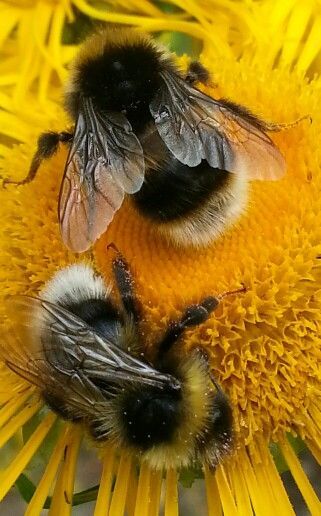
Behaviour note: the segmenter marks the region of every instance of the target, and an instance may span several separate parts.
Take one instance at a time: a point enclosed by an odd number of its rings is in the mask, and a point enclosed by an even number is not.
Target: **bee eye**
[[[117,72],[124,70],[124,65],[119,61],[115,61],[112,63],[112,67],[115,71],[119,71]]]
[[[128,92],[135,89],[135,85],[133,81],[131,80],[124,80],[119,83],[119,89],[123,91],[124,92]]]

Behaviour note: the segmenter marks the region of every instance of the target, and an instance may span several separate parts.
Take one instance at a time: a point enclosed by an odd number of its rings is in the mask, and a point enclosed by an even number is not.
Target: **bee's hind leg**
[[[134,288],[134,280],[129,266],[127,262],[115,245],[112,243],[108,245],[108,248],[112,248],[117,254],[113,261],[113,270],[118,290],[120,294],[121,300],[124,308],[127,314],[132,317],[135,323],[138,323],[140,316],[140,312],[137,300],[135,295]]]
[[[53,132],[49,131],[41,134],[38,139],[37,149],[34,155],[27,175],[24,179],[20,181],[16,181],[9,178],[3,179],[3,188],[8,184],[22,185],[31,182],[35,177],[37,173],[38,169],[42,162],[42,161],[51,157],[56,153],[58,149],[59,143],[69,144],[73,138],[73,134],[68,132]]]

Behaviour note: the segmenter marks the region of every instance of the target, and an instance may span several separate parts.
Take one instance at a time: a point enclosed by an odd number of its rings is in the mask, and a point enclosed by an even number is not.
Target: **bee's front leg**
[[[3,179],[3,188],[8,184],[22,185],[31,182],[35,177],[37,173],[38,169],[41,164],[43,160],[50,158],[56,153],[58,149],[59,143],[70,144],[73,137],[73,133],[64,131],[60,132],[55,132],[49,131],[41,134],[38,139],[37,149],[34,155],[27,175],[24,179],[20,181],[16,181],[9,178]]]

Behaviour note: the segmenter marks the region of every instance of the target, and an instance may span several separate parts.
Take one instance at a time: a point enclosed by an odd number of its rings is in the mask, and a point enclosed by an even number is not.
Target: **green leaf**
[[[270,443],[269,448],[276,466],[279,473],[281,474],[289,470],[287,463],[284,458],[280,448],[277,443]],[[298,455],[307,448],[305,444],[300,437],[296,437],[289,433],[287,435],[287,439],[295,452],[297,456]]]
[[[32,481],[25,475],[21,474],[17,479],[15,484],[20,494],[25,502],[29,503],[36,489],[36,487]],[[92,487],[80,492],[74,494],[73,499],[72,505],[75,506],[97,500],[99,485],[96,485]],[[44,504],[44,509],[49,509],[51,504],[52,497],[47,497],[47,498]]]
[[[287,464],[280,449],[280,448],[277,443],[270,443],[269,448],[275,464],[280,475],[289,469]]]
[[[165,2],[161,0],[155,0],[154,2],[157,7],[161,10],[166,13],[172,14],[173,13],[179,13],[183,12],[182,9],[175,5],[170,3]]]
[[[22,442],[21,433],[17,433],[9,439],[5,445],[0,448],[0,463],[2,470],[9,466],[21,449],[23,444]]]
[[[22,474],[21,474],[16,481],[15,484],[22,498],[28,503],[29,503],[33,495],[35,490],[35,486],[34,485],[26,475]]]
[[[299,436],[295,437],[291,434],[287,434],[287,438],[289,442],[296,454],[297,455],[299,455],[302,451],[306,450],[306,446],[305,444]]]
[[[97,498],[98,493],[99,485],[96,485],[88,489],[74,494],[73,499],[72,505],[74,506],[83,504],[91,501],[95,501]]]
[[[66,22],[63,29],[62,40],[63,45],[75,45],[81,43],[90,33],[94,31],[95,27],[97,27],[97,22],[90,17],[82,13],[75,7],[73,9],[75,17],[74,21],[70,23]]]
[[[169,32],[165,31],[160,33],[156,37],[157,41],[169,48],[169,50],[175,53],[179,56],[185,54],[186,54],[192,57],[192,59],[197,59],[201,53],[202,47],[202,42],[187,34],[182,33],[178,32]]]
[[[30,419],[23,425],[22,430],[22,435],[24,444],[25,444],[37,428],[43,419],[44,415],[44,412],[47,410],[42,408]]]
[[[52,453],[58,437],[61,431],[61,427],[65,424],[62,420],[58,419],[54,424],[50,430],[39,448],[28,465],[27,467],[27,471],[31,471],[39,467],[43,467],[48,461]],[[22,430],[23,442],[26,443],[38,426],[48,412],[48,408],[44,407],[39,411],[23,426]]]
[[[195,480],[202,479],[204,478],[204,475],[202,469],[200,465],[197,466],[188,468],[183,468],[180,473],[179,478],[179,480],[181,484],[184,488],[191,488]]]

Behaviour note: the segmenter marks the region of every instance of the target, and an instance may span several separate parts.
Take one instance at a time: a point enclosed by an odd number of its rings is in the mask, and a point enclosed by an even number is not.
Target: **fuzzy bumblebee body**
[[[285,171],[284,158],[265,132],[281,128],[263,121],[241,106],[223,99],[215,100],[197,89],[198,82],[206,82],[209,74],[200,63],[193,62],[185,74],[178,68],[175,58],[146,35],[127,28],[109,28],[91,36],[85,41],[71,66],[69,80],[65,93],[65,107],[75,125],[71,132],[45,133],[39,138],[37,151],[32,162],[28,176],[22,183],[30,181],[34,177],[41,162],[54,154],[60,142],[70,147],[59,197],[58,215],[63,240],[70,249],[79,252],[88,249],[107,228],[126,195],[130,195],[135,208],[153,223],[155,230],[178,245],[204,245],[216,238],[242,213],[246,206],[248,181],[252,179],[278,180]]]
[[[183,164],[169,151],[155,128],[154,119],[151,114],[149,106],[162,86],[161,73],[179,73],[172,57],[159,49],[152,40],[143,34],[126,30],[113,29],[113,32],[94,35],[79,54],[72,67],[71,76],[66,95],[66,109],[76,121],[82,97],[92,98],[96,110],[103,111],[121,112],[125,114],[133,131],[138,137],[144,153],[145,167],[145,180],[138,192],[132,196],[135,207],[147,218],[151,220],[158,231],[177,244],[193,245],[203,245],[219,235],[225,227],[234,221],[242,211],[246,203],[246,179],[223,170],[218,170],[215,174],[205,159],[194,168]],[[197,67],[191,81],[207,80],[208,76],[202,66]],[[191,70],[196,66],[193,62]]]
[[[46,286],[38,298],[22,297],[12,303],[12,311],[15,323],[8,335],[2,355],[6,363],[13,371],[38,387],[45,403],[63,419],[83,425],[95,442],[100,445],[109,442],[122,449],[126,449],[139,459],[158,469],[187,466],[194,461],[202,461],[214,468],[232,446],[232,413],[228,399],[211,375],[207,361],[199,351],[186,355],[174,345],[186,328],[198,325],[206,320],[219,303],[219,298],[207,297],[200,304],[187,307],[180,320],[171,322],[162,338],[155,346],[155,356],[151,365],[144,356],[143,340],[139,328],[140,315],[134,295],[132,278],[125,260],[118,254],[113,263],[115,278],[121,300],[120,307],[114,302],[111,288],[106,288],[101,278],[88,266],[79,264],[60,270]]]
[[[138,211],[152,223],[156,231],[169,242],[179,246],[191,246],[200,247],[206,245],[224,233],[238,218],[246,210],[248,194],[248,183],[243,176],[217,169],[215,173],[205,160],[195,167],[190,167],[181,163],[167,152],[165,156],[160,152],[163,142],[158,142],[158,150],[159,154],[157,162],[146,170],[145,180],[140,190],[135,194],[131,196],[132,202]]]

